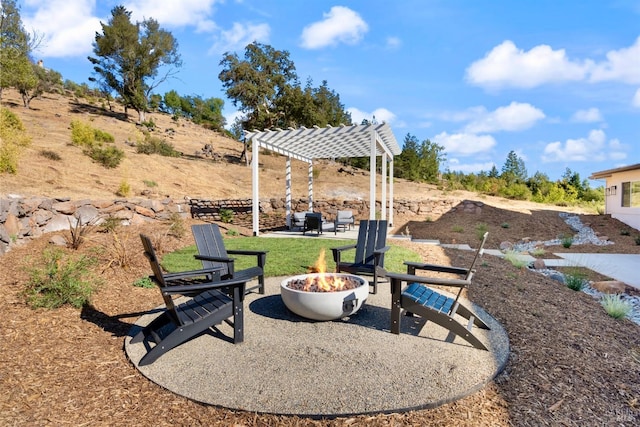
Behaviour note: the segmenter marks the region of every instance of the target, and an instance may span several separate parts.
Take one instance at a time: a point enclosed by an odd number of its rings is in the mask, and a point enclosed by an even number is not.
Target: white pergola
[[[331,127],[295,128],[245,132],[246,141],[252,141],[252,185],[253,207],[253,232],[256,237],[259,233],[259,153],[262,148],[287,156],[286,165],[286,209],[287,225],[290,226],[291,214],[291,159],[297,159],[308,163],[309,211],[313,210],[313,159],[333,159],[343,157],[370,157],[370,219],[375,219],[376,193],[376,163],[378,155],[382,157],[382,165],[381,202],[382,206],[381,219],[387,219],[387,181],[389,181],[389,193],[388,216],[389,222],[393,224],[393,157],[401,153],[401,149],[389,125],[384,123],[378,124]]]

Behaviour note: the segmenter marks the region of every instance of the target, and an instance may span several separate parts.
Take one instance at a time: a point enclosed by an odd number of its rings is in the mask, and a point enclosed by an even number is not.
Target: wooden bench
[[[220,212],[222,210],[228,210],[236,214],[242,215],[249,214],[253,211],[253,204],[252,199],[227,199],[219,200],[197,199],[189,199],[190,210],[191,218],[208,218],[216,220],[222,220]]]

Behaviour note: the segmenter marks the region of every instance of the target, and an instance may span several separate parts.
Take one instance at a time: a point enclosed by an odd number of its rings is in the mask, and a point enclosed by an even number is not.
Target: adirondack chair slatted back
[[[386,244],[387,228],[387,220],[361,220],[359,226],[359,232],[357,242],[355,257],[355,263],[366,265],[374,265],[375,261],[374,250],[384,247]],[[384,255],[382,254],[379,266],[384,267]]]
[[[192,230],[199,254],[205,254],[213,257],[228,258],[228,254],[224,244],[224,240],[217,224],[207,224],[203,226],[192,226]],[[220,274],[222,278],[233,276],[233,263],[228,263],[202,260],[202,266],[206,269],[220,267]],[[204,227],[209,228],[209,232],[205,232]]]
[[[153,279],[160,289],[165,288],[167,285],[164,279],[163,271],[154,249],[150,238],[144,234],[140,234],[144,250],[144,254],[150,264],[153,274]],[[172,297],[162,292],[164,301],[167,308],[171,313],[175,313],[175,306]]]

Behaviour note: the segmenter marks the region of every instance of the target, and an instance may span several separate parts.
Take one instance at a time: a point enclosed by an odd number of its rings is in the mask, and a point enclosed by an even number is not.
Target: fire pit
[[[369,293],[368,283],[364,278],[349,274],[335,273],[310,273],[289,278],[281,281],[281,296],[287,308],[296,314],[309,319],[322,321],[333,320],[349,316],[357,312],[367,298]]]

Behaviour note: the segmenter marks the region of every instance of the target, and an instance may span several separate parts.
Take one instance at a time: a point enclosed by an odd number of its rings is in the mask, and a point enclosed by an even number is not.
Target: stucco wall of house
[[[637,229],[640,229],[640,207],[622,207],[622,182],[640,181],[640,170],[635,170],[616,173],[606,179],[605,192],[605,201],[606,213],[611,214],[612,217],[621,221]]]

